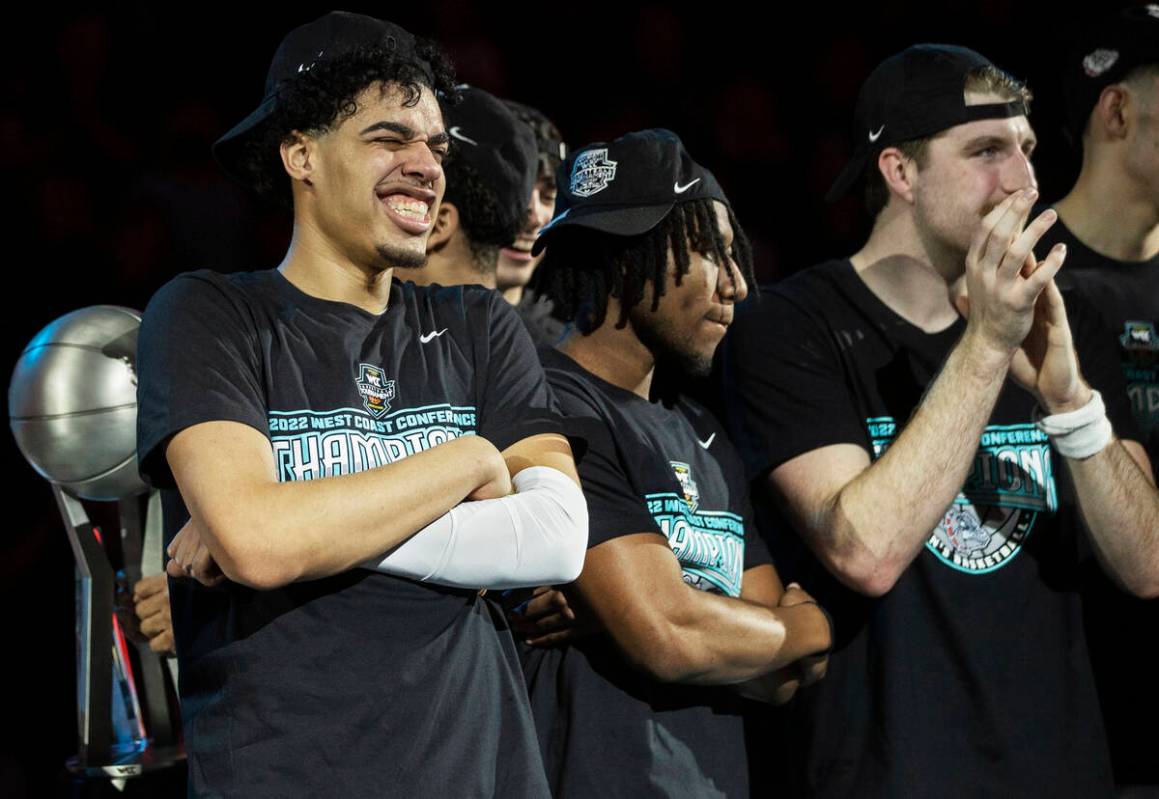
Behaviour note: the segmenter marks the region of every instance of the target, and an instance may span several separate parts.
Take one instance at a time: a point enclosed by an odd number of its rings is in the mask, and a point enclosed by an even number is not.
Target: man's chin
[[[387,245],[378,245],[376,248],[385,268],[411,269],[424,267],[427,263],[427,255],[425,250],[406,249]]]

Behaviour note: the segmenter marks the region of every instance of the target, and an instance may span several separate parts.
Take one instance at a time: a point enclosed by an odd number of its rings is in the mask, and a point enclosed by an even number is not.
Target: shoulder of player
[[[154,293],[145,310],[146,323],[165,320],[178,314],[184,317],[212,316],[219,319],[231,309],[241,319],[252,318],[252,306],[259,296],[271,291],[271,276],[274,270],[225,274],[206,269],[177,274]]]

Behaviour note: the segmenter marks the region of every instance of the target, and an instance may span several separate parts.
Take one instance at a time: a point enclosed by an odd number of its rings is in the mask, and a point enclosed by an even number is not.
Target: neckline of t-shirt
[[[558,349],[552,347],[547,348],[547,352],[552,353],[551,357],[563,359],[563,368],[568,371],[577,372],[584,378],[592,382],[612,395],[628,401],[639,403],[649,407],[663,404],[649,399],[645,399],[633,392],[608,381],[588,370],[581,364],[570,356]],[[552,364],[544,364],[550,367]]]
[[[873,315],[883,318],[891,324],[893,334],[899,336],[912,343],[929,342],[939,342],[945,340],[956,340],[961,334],[967,321],[961,316],[941,331],[927,332],[903,317],[891,308],[873,292],[857,272],[850,258],[840,261],[840,272],[851,289],[862,298],[856,303],[864,308],[868,305],[873,309]]]
[[[351,314],[370,322],[376,322],[386,317],[400,302],[401,284],[396,278],[392,278],[390,294],[387,307],[381,314],[376,314],[351,303],[324,299],[307,293],[298,287],[276,268],[271,270],[275,283],[282,293],[297,304],[310,306],[333,313]]]
[[[1139,261],[1124,261],[1115,259],[1102,254],[1092,248],[1076,236],[1074,232],[1066,225],[1060,215],[1055,224],[1061,234],[1060,238],[1068,247],[1075,250],[1075,260],[1081,270],[1081,265],[1089,259],[1104,262],[1110,267],[1124,271],[1135,271],[1159,268],[1159,253],[1147,260]],[[1062,271],[1066,270],[1068,264],[1064,261]]]

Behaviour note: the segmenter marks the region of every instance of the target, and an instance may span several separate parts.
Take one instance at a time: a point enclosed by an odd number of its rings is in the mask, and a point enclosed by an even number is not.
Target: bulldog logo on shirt
[[[926,548],[943,563],[959,571],[972,574],[990,573],[1005,565],[1017,555],[1040,513],[1057,511],[1057,495],[1048,437],[1031,423],[1010,425],[990,425],[982,433],[973,466],[961,491],[946,511],[927,541]],[[899,425],[890,417],[878,417],[866,420],[872,443],[874,460],[882,456],[897,435]]]
[[[363,405],[372,416],[379,418],[391,409],[390,401],[396,397],[396,380],[387,380],[382,370],[378,367],[363,363],[359,367],[359,372],[356,381],[357,389],[363,400]]]

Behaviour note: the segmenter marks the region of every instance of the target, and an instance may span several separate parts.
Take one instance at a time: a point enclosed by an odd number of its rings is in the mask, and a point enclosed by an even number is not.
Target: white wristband
[[[1074,411],[1044,417],[1040,408],[1035,407],[1034,418],[1036,426],[1050,437],[1052,443],[1062,456],[1073,459],[1084,459],[1099,453],[1113,438],[1113,430],[1099,392],[1092,389],[1092,397],[1086,405]]]

